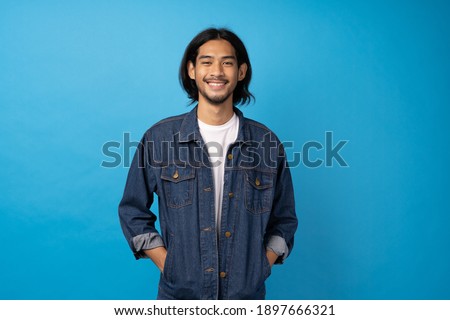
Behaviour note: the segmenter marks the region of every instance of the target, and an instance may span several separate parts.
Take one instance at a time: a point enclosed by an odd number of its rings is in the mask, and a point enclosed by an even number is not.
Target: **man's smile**
[[[229,81],[223,80],[205,80],[205,81],[212,90],[218,90],[223,89],[228,82]]]

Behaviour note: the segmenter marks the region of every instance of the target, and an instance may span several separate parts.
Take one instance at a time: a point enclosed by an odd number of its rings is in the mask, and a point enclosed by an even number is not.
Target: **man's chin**
[[[219,106],[226,102],[230,96],[224,96],[220,97],[206,97],[206,100],[211,104],[217,106]]]

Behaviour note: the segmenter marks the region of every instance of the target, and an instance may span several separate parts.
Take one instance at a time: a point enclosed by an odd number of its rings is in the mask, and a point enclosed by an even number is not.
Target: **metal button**
[[[222,278],[225,278],[227,276],[226,272],[220,272],[219,276]]]
[[[231,198],[235,195],[234,194],[233,192],[229,192],[228,194],[229,198]]]
[[[233,155],[232,154],[228,154],[227,158],[230,160],[234,159],[233,158]]]
[[[178,170],[176,170],[172,177],[175,179],[177,179],[179,176]]]
[[[227,231],[226,233],[225,231],[225,236],[226,238],[230,238],[231,236],[231,232]]]
[[[259,179],[257,178],[256,177],[255,184],[256,186],[260,186],[260,184],[261,184]]]

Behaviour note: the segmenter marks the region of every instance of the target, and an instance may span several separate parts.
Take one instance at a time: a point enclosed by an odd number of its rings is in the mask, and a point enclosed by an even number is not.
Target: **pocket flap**
[[[273,173],[250,170],[246,172],[246,177],[248,182],[256,189],[266,189],[272,187],[273,183]]]
[[[176,183],[190,179],[194,178],[195,176],[195,169],[192,167],[181,167],[174,165],[170,165],[162,168],[161,175],[161,179],[172,182]]]

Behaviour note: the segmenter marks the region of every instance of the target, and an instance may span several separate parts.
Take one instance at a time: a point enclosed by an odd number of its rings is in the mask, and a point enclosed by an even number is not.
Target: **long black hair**
[[[198,89],[194,80],[189,77],[187,67],[188,62],[191,61],[195,67],[195,65],[199,47],[208,41],[213,40],[222,39],[228,41],[235,49],[238,66],[239,68],[243,63],[247,63],[247,70],[245,78],[237,83],[236,87],[233,93],[233,103],[237,105],[240,104],[248,104],[254,97],[248,88],[252,77],[252,70],[247,51],[242,41],[236,34],[229,30],[224,28],[209,28],[204,30],[195,36],[188,45],[183,56],[179,71],[179,81],[191,100],[191,104],[198,100]]]

